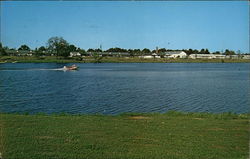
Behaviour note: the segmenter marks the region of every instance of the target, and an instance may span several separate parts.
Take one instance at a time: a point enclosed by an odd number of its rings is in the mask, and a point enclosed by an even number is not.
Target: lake
[[[7,63],[5,64],[0,64],[0,108],[1,112],[23,112],[36,113],[40,112],[49,113],[55,113],[64,112],[76,114],[91,114],[95,113],[106,114],[118,114],[126,112],[158,112],[162,113],[171,110],[190,112],[206,112],[219,113],[223,112],[248,113],[250,104],[250,63],[102,63],[98,64],[88,63],[76,64],[81,68],[77,71],[67,71],[55,70],[62,67],[66,64],[50,63]]]

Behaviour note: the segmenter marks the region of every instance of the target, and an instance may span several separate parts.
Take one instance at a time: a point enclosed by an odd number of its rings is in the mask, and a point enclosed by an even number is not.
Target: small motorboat
[[[73,66],[64,66],[63,69],[66,70],[77,70],[79,68],[75,65],[71,65]]]

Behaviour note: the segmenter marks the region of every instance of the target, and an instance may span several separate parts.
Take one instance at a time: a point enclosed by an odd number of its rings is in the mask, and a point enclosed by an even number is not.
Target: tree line
[[[49,55],[53,54],[57,56],[69,57],[71,51],[72,52],[78,52],[82,55],[88,55],[88,53],[107,52],[115,52],[128,53],[131,55],[129,56],[147,55],[158,52],[159,54],[164,53],[168,51],[183,51],[187,53],[187,55],[194,54],[218,54],[231,55],[235,55],[236,53],[235,51],[227,49],[224,51],[219,51],[211,52],[207,49],[204,49],[204,48],[200,50],[194,49],[171,50],[171,49],[162,48],[151,50],[147,48],[141,49],[127,49],[115,47],[116,48],[110,48],[106,50],[103,50],[99,48],[93,49],[95,48],[90,48],[87,50],[85,50],[75,46],[75,45],[71,44],[61,37],[59,37],[55,36],[48,39],[46,46],[41,46],[33,50],[34,54],[39,56],[44,55]],[[17,50],[13,48],[9,49],[7,46],[3,47],[1,42],[0,44],[0,54],[3,55],[8,55],[7,50],[26,51],[32,51],[29,46],[25,44],[20,46]],[[238,49],[237,54],[241,53]]]

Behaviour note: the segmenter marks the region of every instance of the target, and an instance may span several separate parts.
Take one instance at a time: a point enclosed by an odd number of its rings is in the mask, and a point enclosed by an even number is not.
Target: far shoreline
[[[0,64],[7,63],[250,63],[250,59],[187,59],[189,58],[181,59],[171,59],[165,58],[153,59],[155,58],[149,59],[145,59],[137,57],[104,57],[101,59],[96,60],[95,58],[91,57],[78,58],[76,57],[69,58],[50,56],[41,57],[27,56],[3,56],[1,57],[0,58]]]

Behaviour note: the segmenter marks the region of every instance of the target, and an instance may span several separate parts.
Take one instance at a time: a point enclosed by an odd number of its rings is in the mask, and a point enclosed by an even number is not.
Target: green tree
[[[194,53],[194,50],[190,49],[186,50],[188,49],[184,49],[181,51],[184,51],[189,57],[189,55]]]
[[[101,63],[101,61],[103,57],[104,56],[102,56],[95,52],[94,54],[93,52],[94,62],[95,63]]]
[[[48,47],[48,50],[52,53],[56,53],[56,56],[62,56],[66,57],[70,55],[69,45],[67,41],[61,37],[57,37],[57,36],[55,37],[51,37],[50,40],[49,38],[47,43]]]
[[[22,45],[17,49],[20,50],[30,51],[30,48],[26,45]]]
[[[3,48],[2,43],[0,43],[0,55],[4,56],[7,55],[7,54],[4,47]]]
[[[80,48],[77,48],[76,51],[80,53],[82,55],[87,55],[85,50]]]
[[[146,53],[151,53],[150,49],[145,48],[142,50],[142,53],[148,54]]]
[[[232,50],[230,50],[226,49],[224,53],[226,55],[235,55],[235,52]]]
[[[201,49],[199,53],[201,54],[205,54],[205,49]]]
[[[128,52],[128,50],[116,47],[117,48],[110,48],[104,52]]]
[[[94,49],[94,52],[102,52],[102,50],[98,48],[99,49]]]
[[[160,48],[158,51],[158,53],[163,53],[168,51],[164,48]]]
[[[133,51],[134,55],[141,55],[141,50],[139,49],[134,49]]]
[[[45,54],[45,53],[47,49],[43,46],[42,46],[38,48],[34,48],[36,49],[34,51],[36,56],[46,55]]]
[[[72,44],[68,46],[69,51],[71,52],[75,52],[77,49],[77,47]]]
[[[209,50],[207,49],[205,49],[204,53],[206,54],[210,54]]]
[[[94,52],[94,49],[90,48],[86,51],[89,52]]]
[[[45,52],[47,49],[43,46],[42,46],[38,48],[38,51],[41,52]]]
[[[212,53],[214,54],[220,54],[220,51],[216,51],[214,52]]]
[[[128,52],[131,57],[133,57],[135,55],[132,49],[128,49]]]
[[[198,51],[200,50],[194,49],[192,53],[193,54],[198,54],[200,52]]]

